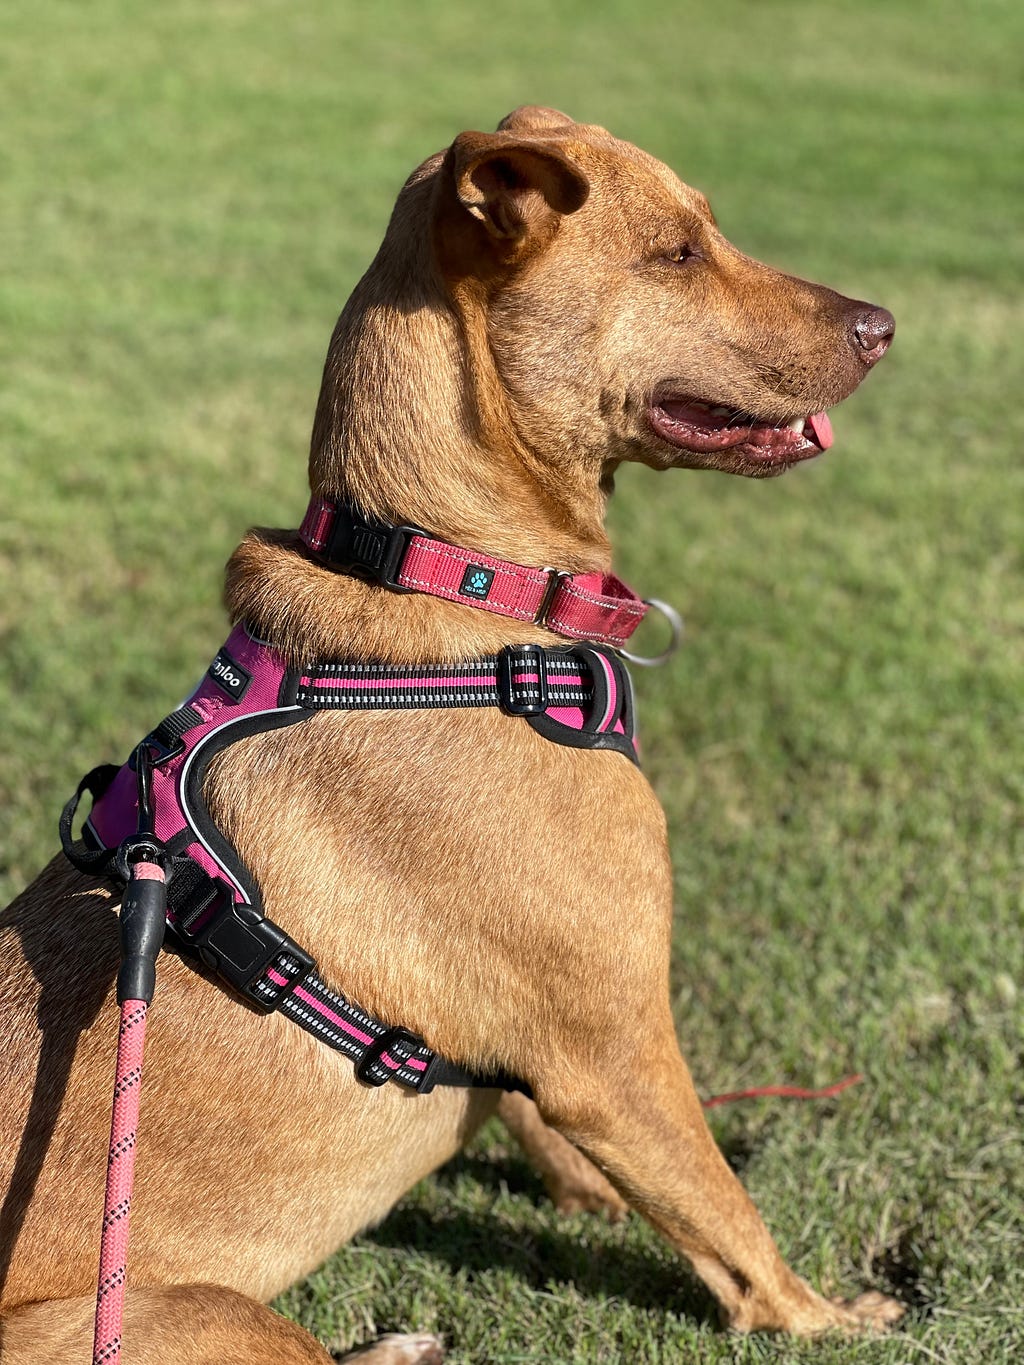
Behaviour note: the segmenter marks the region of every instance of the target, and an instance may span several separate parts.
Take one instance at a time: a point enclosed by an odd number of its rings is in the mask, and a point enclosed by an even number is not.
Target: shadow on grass
[[[485,1190],[524,1197],[538,1204],[543,1220],[529,1226],[510,1226],[506,1221],[454,1208],[428,1214],[414,1205],[399,1207],[377,1228],[362,1234],[361,1241],[396,1250],[413,1250],[448,1265],[453,1272],[483,1273],[496,1270],[510,1272],[528,1288],[541,1293],[557,1283],[570,1283],[587,1298],[620,1300],[638,1309],[679,1312],[698,1322],[718,1323],[716,1302],[680,1261],[635,1244],[628,1231],[601,1226],[596,1236],[580,1236],[580,1214],[561,1220],[549,1204],[542,1183],[528,1163],[521,1159],[462,1153],[433,1177],[441,1187],[454,1188],[467,1177]]]
[[[550,1204],[542,1182],[528,1161],[517,1157],[463,1152],[434,1175],[435,1184],[454,1192],[467,1179],[496,1196],[510,1194],[537,1204],[537,1220],[526,1225],[510,1225],[508,1220],[451,1207],[429,1212],[411,1202],[398,1208],[378,1227],[362,1234],[360,1241],[392,1250],[417,1252],[447,1266],[455,1273],[484,1274],[493,1270],[511,1273],[529,1290],[543,1293],[556,1284],[570,1283],[589,1300],[615,1299],[640,1310],[678,1313],[698,1324],[720,1325],[717,1303],[699,1280],[650,1234],[653,1245],[642,1246],[628,1228],[612,1229],[600,1219],[596,1230],[586,1230],[589,1214],[560,1219]],[[909,1313],[902,1326],[931,1317],[933,1306],[909,1237],[873,1261],[875,1287],[905,1303]],[[729,1164],[740,1168],[751,1153],[741,1136],[735,1154],[723,1145]]]
[[[871,1262],[871,1268],[878,1281],[886,1286],[891,1294],[911,1309],[911,1320],[923,1321],[934,1316],[934,1304],[932,1300],[932,1287],[922,1270],[919,1251],[915,1243],[915,1234],[908,1230],[895,1244],[876,1255]]]

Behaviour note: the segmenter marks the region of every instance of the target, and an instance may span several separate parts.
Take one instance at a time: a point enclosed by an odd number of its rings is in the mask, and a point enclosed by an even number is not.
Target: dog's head
[[[707,201],[655,158],[595,127],[576,123],[557,111],[525,106],[506,117],[495,133],[463,132],[443,156],[420,169],[433,182],[432,225],[435,256],[452,297],[483,317],[487,344],[519,439],[534,452],[557,447],[606,464],[629,458],[658,467],[687,466],[765,477],[820,452],[832,442],[826,410],[850,395],[892,341],[894,322],[888,311],[776,271],[742,254],[720,234]]]

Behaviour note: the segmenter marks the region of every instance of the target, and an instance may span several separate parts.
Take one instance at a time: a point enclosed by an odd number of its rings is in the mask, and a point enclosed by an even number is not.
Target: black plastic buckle
[[[260,1012],[269,1013],[278,1007],[282,999],[316,969],[315,960],[280,927],[251,906],[236,903],[229,888],[220,882],[220,902],[194,935],[180,926],[175,926],[178,940],[187,950],[194,953]],[[271,998],[256,990],[256,984],[275,960],[285,954],[297,963],[299,969]]]
[[[497,685],[500,708],[509,714],[523,716],[539,715],[547,709],[549,702],[545,653],[543,646],[536,644],[504,646],[497,656]],[[536,671],[537,682],[516,682],[515,675],[525,671],[531,673]]]
[[[383,1053],[391,1051],[397,1043],[406,1043],[410,1049],[408,1056],[412,1056],[422,1045],[422,1040],[414,1034],[398,1025],[389,1028],[369,1045],[355,1067],[356,1078],[373,1087],[381,1087],[396,1074],[393,1069],[380,1065]],[[398,1062],[405,1062],[407,1057],[397,1057]],[[375,1066],[379,1066],[377,1072],[372,1071]]]
[[[427,534],[419,528],[408,525],[394,526],[362,516],[347,505],[339,504],[336,509],[334,522],[322,554],[334,568],[370,576],[394,591],[413,591],[402,586],[397,580],[409,542],[414,536]]]

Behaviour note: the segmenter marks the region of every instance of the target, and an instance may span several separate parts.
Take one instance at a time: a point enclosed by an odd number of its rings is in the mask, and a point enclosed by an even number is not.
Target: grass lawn
[[[296,525],[305,501],[305,453],[322,358],[338,307],[374,251],[398,186],[411,167],[466,127],[489,127],[518,102],[554,103],[648,147],[708,193],[725,232],[748,252],[893,309],[899,325],[893,353],[836,419],[837,447],[823,460],[769,483],[624,470],[611,516],[622,574],[687,615],[688,646],[667,668],[638,677],[646,766],[669,811],[678,889],[673,992],[680,1037],[704,1093],[785,1080],[813,1086],[859,1069],[864,1084],[826,1104],[759,1101],[713,1112],[714,1129],[794,1266],[832,1294],[875,1285],[911,1305],[903,1331],[884,1341],[734,1339],[718,1331],[710,1299],[645,1225],[556,1218],[534,1176],[496,1128],[281,1302],[283,1309],[343,1345],[401,1327],[442,1330],[456,1362],[1015,1362],[1024,1352],[1022,685],[1024,681],[1024,405],[1020,402],[1024,8],[1007,0],[659,3],[355,4],[268,0],[52,1],[44,7],[11,0],[0,46],[0,430],[2,434],[0,880],[11,894],[53,853],[57,810],[85,768],[118,755],[187,691],[224,636],[219,570],[247,524]]]

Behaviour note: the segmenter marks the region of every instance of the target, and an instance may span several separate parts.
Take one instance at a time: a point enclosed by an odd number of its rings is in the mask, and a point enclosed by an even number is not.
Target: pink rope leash
[[[93,1356],[93,1365],[119,1365],[121,1358],[121,1341],[130,1217],[133,1184],[147,1005],[142,1000],[128,1000],[121,1005],[121,1012],[99,1266]]]
[[[137,941],[140,909],[149,909],[150,943],[141,945],[146,959],[155,958],[163,932],[165,873],[155,862],[139,861],[132,866],[121,910],[123,965],[118,980],[118,997],[121,1008],[98,1277],[92,1365],[120,1365],[130,1219],[139,1114],[143,1053],[148,1006],[148,1000],[134,997],[141,992],[152,996],[152,974],[137,955],[140,944],[131,938],[134,929]],[[125,982],[138,983],[135,993],[126,999]]]

